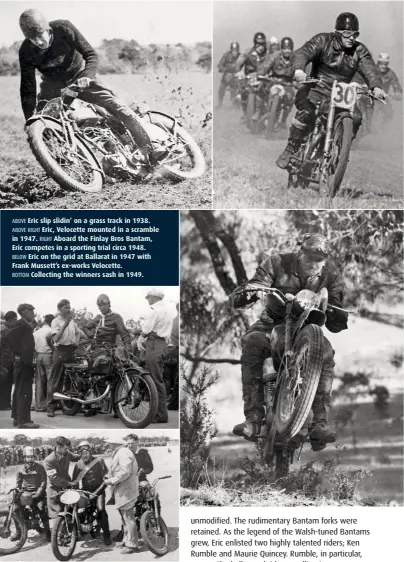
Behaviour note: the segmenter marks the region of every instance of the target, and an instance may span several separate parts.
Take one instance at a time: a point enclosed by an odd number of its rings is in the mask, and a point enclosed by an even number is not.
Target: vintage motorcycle
[[[246,115],[246,124],[251,133],[256,134],[262,130],[265,117],[267,113],[269,95],[268,78],[264,76],[260,76],[255,73],[251,73],[248,77],[246,87],[248,91],[248,97]]]
[[[155,479],[151,485],[148,481],[140,482],[139,496],[136,504],[134,508],[135,512],[138,529],[148,549],[154,554],[158,556],[164,556],[168,551],[168,542],[169,538],[167,526],[161,516],[159,496],[156,490],[157,481],[169,478],[172,476],[165,476]]]
[[[42,522],[40,518],[39,511],[34,501],[30,492],[20,490],[16,488],[9,491],[8,502],[8,510],[0,511],[0,555],[6,555],[18,552],[24,545],[27,539],[28,531],[32,529],[41,534],[45,532]]]
[[[65,415],[74,416],[85,406],[88,412],[92,410],[116,414],[125,425],[130,428],[143,428],[148,426],[156,415],[158,404],[158,396],[156,386],[149,372],[143,368],[121,347],[113,347],[103,343],[102,347],[82,349],[82,358],[76,363],[69,363],[64,365],[64,379],[62,393],[57,392],[53,394],[54,399],[60,401],[62,411]]]
[[[54,556],[59,560],[63,562],[71,559],[75,550],[78,539],[85,534],[90,534],[94,539],[98,536],[101,530],[101,526],[96,503],[98,495],[107,487],[104,483],[93,493],[80,489],[81,490],[70,489],[63,491],[58,494],[60,502],[65,506],[63,511],[59,512],[55,523],[52,528],[51,535],[51,545]]]
[[[287,474],[296,452],[308,438],[307,431],[310,423],[311,409],[318,385],[322,369],[324,340],[321,327],[325,324],[327,310],[334,309],[348,311],[328,304],[328,291],[324,287],[318,294],[306,289],[299,291],[296,295],[284,294],[277,289],[256,283],[250,283],[240,289],[241,293],[255,293],[259,291],[273,297],[285,307],[285,321],[274,327],[269,337],[271,344],[271,357],[265,360],[263,368],[263,376],[266,416],[260,437],[262,445],[263,457],[268,464],[275,464],[275,477],[279,478]]]
[[[175,118],[161,112],[148,110],[143,113],[137,105],[138,120],[151,139],[153,164],[147,160],[137,146],[131,134],[123,124],[101,107],[76,100],[80,90],[77,85],[73,84],[62,90],[61,96],[47,102],[42,109],[35,114],[27,121],[26,130],[30,147],[37,160],[51,178],[66,190],[79,190],[87,192],[99,192],[103,187],[105,174],[122,179],[135,180],[151,178],[155,171],[175,182],[199,178],[206,171],[205,159],[197,143]]]
[[[334,80],[331,91],[330,100],[325,100],[316,104],[314,123],[298,151],[290,159],[287,169],[289,174],[288,183],[288,188],[295,187],[307,188],[312,183],[318,184],[321,195],[331,197],[336,195],[341,184],[348,164],[351,146],[353,139],[353,115],[359,96],[365,96],[374,100],[377,99],[371,92],[355,83],[345,83]],[[299,84],[313,85],[323,81],[320,79],[310,78]]]

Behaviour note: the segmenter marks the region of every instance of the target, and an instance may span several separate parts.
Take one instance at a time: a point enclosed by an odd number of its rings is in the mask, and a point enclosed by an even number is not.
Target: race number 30
[[[333,84],[332,95],[332,100],[335,106],[346,109],[353,109],[355,105],[357,95],[355,86],[345,83],[337,82]]]

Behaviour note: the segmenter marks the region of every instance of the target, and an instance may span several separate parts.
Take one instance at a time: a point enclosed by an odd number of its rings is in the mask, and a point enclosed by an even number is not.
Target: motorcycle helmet
[[[294,49],[294,44],[293,40],[289,37],[283,37],[280,44],[280,49],[283,50],[289,50],[293,51]]]
[[[256,32],[258,33],[255,33],[253,41],[254,43],[254,45],[265,45],[266,47],[266,39],[265,34],[261,32]]]
[[[240,46],[238,42],[231,42],[230,47],[230,49],[231,51],[236,50],[238,53],[240,49]]]
[[[82,441],[78,446],[78,450],[81,452],[83,449],[87,449],[91,451],[91,447],[92,449],[90,442],[86,441]]]
[[[19,19],[19,24],[22,31],[25,37],[29,39],[34,39],[38,35],[49,29],[49,24],[45,17],[39,10],[33,9],[26,9],[21,15]]]
[[[326,237],[320,234],[305,234],[301,242],[301,251],[304,253],[319,257],[324,259],[328,257],[331,253],[331,248],[329,243]]]
[[[271,36],[268,43],[270,44],[268,45],[276,45],[278,44],[278,40],[275,36]]]
[[[389,65],[390,61],[390,56],[386,53],[382,52],[378,54],[377,64],[379,65],[386,68],[386,70]]]
[[[25,446],[23,450],[23,456],[26,457],[33,457],[34,455],[34,451],[33,447],[29,446]]]
[[[339,31],[344,31],[346,30],[359,32],[359,21],[356,15],[352,14],[353,13],[344,12],[337,17],[335,25],[335,29]]]

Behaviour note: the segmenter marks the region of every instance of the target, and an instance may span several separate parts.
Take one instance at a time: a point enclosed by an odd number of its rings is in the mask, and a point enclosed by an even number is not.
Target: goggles
[[[304,253],[319,257],[320,258],[325,258],[329,256],[331,252],[331,248],[329,242],[325,237],[321,236],[306,235],[302,240],[301,249]]]
[[[341,30],[337,30],[337,34],[338,33],[343,37],[347,39],[353,37],[355,40],[358,36],[359,38],[360,33],[359,31]]]

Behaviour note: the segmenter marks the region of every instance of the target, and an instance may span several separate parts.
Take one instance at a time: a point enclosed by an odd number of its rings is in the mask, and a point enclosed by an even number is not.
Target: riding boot
[[[103,535],[104,544],[108,546],[112,544],[112,542],[110,536],[110,532],[108,515],[106,511],[102,510],[103,511],[99,511],[99,519]]]
[[[283,152],[281,153],[276,161],[276,165],[282,169],[286,169],[289,163],[291,156],[297,152],[301,144],[303,138],[305,134],[305,129],[301,129],[292,124],[289,130],[289,136],[287,144]]]
[[[233,429],[233,434],[242,437],[247,440],[256,442],[261,431],[261,429],[265,412],[264,409],[264,402],[263,385],[261,379],[256,379],[247,384],[242,382],[244,407],[245,421],[239,424],[236,424]]]

